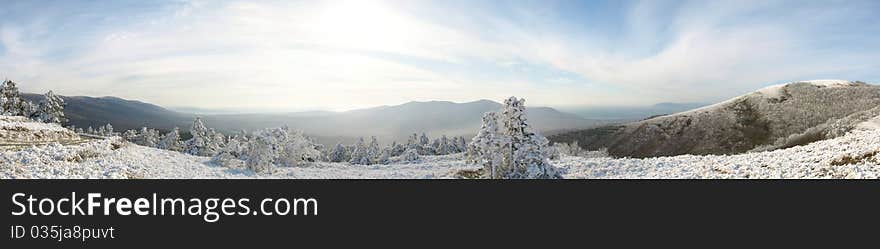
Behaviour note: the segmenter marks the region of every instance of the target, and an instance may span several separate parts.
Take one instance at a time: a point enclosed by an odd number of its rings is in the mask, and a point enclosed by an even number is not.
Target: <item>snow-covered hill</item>
[[[858,124],[880,114],[880,87],[864,83],[840,80],[821,80],[788,83],[769,87],[716,104],[684,112],[616,126],[582,131],[551,137],[554,142],[567,142],[576,141],[590,149],[607,148],[610,154],[619,157],[648,157],[690,154],[702,155],[709,154],[734,154],[752,151],[763,151],[788,147],[840,136]]]
[[[67,144],[80,142],[82,141],[78,135],[56,124],[50,124],[32,121],[24,117],[14,116],[4,116],[0,115],[0,149],[25,146],[55,142]]]

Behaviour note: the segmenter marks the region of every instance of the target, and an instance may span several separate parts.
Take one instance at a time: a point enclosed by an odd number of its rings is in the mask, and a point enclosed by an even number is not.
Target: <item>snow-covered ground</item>
[[[0,178],[331,178],[335,179],[350,178],[396,178],[419,179],[452,178],[458,170],[476,170],[478,166],[465,164],[461,158],[461,154],[423,157],[423,162],[364,166],[345,163],[318,163],[302,167],[281,167],[272,174],[256,174],[248,170],[220,167],[211,163],[210,158],[194,156],[135,145],[114,140],[102,140],[84,144],[63,146],[56,144],[0,153]],[[860,129],[850,133],[846,136],[782,150],[727,156],[697,156],[689,155],[640,159],[632,159],[565,157],[551,162],[563,171],[564,178],[875,178],[880,177],[880,166],[877,159],[872,157],[857,163],[836,166],[831,163],[847,156],[855,158],[880,149],[880,129]]]
[[[0,147],[0,178],[246,178],[341,178],[420,179],[455,178],[457,172],[464,170],[477,170],[480,166],[465,164],[461,154],[442,156],[423,156],[420,162],[370,166],[319,162],[300,167],[278,167],[273,174],[264,173],[258,174],[239,167],[223,167],[215,165],[209,157],[200,157],[136,145],[115,138],[68,145],[53,143],[12,149]],[[564,178],[815,178],[880,178],[880,117],[858,125],[856,129],[844,136],[786,149],[726,156],[720,155],[699,156],[689,155],[640,159],[599,157],[565,157],[550,162],[562,171]],[[25,127],[29,130],[42,130],[51,131],[58,128],[50,125],[6,119],[3,127]]]
[[[738,178],[768,178],[772,179],[791,178],[880,178],[880,158],[869,156],[852,164],[832,165],[833,161],[844,161],[845,157],[858,158],[880,150],[880,130],[856,130],[842,137],[816,142],[808,145],[773,151],[725,156],[712,155],[706,156],[682,155],[682,156],[635,159],[591,158],[567,157],[553,163],[564,171],[565,178]]]
[[[15,147],[26,146],[34,144],[45,144],[51,142],[60,142],[66,144],[82,142],[83,140],[73,132],[66,129],[58,125],[32,121],[24,117],[16,116],[6,116],[0,115],[0,150],[7,149],[11,147]]]
[[[322,179],[373,178],[381,179],[404,178],[429,179],[438,178],[451,178],[458,170],[475,170],[477,166],[464,164],[460,154],[444,156],[429,156],[416,163],[401,163],[386,165],[351,165],[347,163],[316,163],[301,167],[278,167],[273,174],[258,174],[245,169],[221,167],[212,163],[209,157],[199,157],[175,152],[140,146],[117,140],[101,140],[84,144],[63,146],[58,144],[53,144],[46,146],[34,146],[23,150],[0,152],[0,178],[129,178],[133,179],[148,178],[312,178]]]

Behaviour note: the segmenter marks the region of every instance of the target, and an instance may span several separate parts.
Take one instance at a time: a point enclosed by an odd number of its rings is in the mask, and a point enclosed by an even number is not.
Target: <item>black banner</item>
[[[729,240],[731,236],[758,236],[779,235],[782,227],[805,232],[801,236],[853,228],[845,225],[853,221],[869,224],[880,222],[880,182],[874,181],[569,181],[524,181],[296,180],[2,180],[0,184],[3,233],[3,248],[97,248],[156,247],[211,246],[252,248],[261,245],[323,245],[397,245],[419,247],[423,245],[589,245],[601,240],[617,240],[623,244],[635,243],[634,237],[656,243],[683,240],[694,237]],[[183,199],[190,208],[190,199],[198,199],[200,215],[156,215],[153,202],[163,199]],[[100,194],[100,201],[114,199],[112,205],[95,206],[93,215],[87,215],[89,193]],[[234,214],[205,217],[206,212],[220,212],[225,198]],[[68,214],[75,203],[57,201],[81,198],[82,213]],[[265,208],[271,216],[262,212],[259,202],[268,198]],[[119,205],[131,213],[123,215],[116,211]],[[285,206],[299,206],[297,214]],[[40,215],[54,205],[51,215]],[[247,199],[246,209],[239,205],[242,199]],[[145,215],[133,211],[138,204]],[[36,212],[16,215],[24,210]],[[119,204],[123,198],[132,203]],[[85,232],[92,238],[83,239]]]

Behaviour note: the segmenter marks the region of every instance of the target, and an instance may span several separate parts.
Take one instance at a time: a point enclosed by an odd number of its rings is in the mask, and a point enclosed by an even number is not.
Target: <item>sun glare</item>
[[[379,48],[400,45],[405,39],[407,19],[386,5],[378,1],[333,1],[328,4],[319,15],[313,28],[321,38],[329,43],[351,48]]]

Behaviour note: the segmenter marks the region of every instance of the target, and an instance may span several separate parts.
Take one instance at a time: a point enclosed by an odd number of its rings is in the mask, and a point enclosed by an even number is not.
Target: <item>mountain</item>
[[[550,140],[556,142],[577,142],[586,149],[594,150],[606,148],[613,157],[650,157],[689,154],[703,155],[708,154],[734,154],[752,151],[763,151],[795,146],[842,135],[859,123],[880,115],[880,87],[856,81],[830,80],[816,80],[790,83],[768,87],[716,104],[688,111],[620,125],[606,126],[550,136]]]
[[[240,130],[254,130],[274,127],[287,126],[302,130],[325,144],[340,142],[350,143],[361,137],[375,136],[384,141],[396,140],[404,141],[409,134],[423,132],[433,137],[444,134],[451,136],[471,136],[479,129],[482,113],[500,110],[503,106],[496,102],[483,100],[465,103],[457,103],[445,101],[411,102],[399,105],[374,107],[343,112],[312,111],[306,112],[251,114],[210,114],[200,115],[208,127],[221,131],[231,133]],[[67,104],[65,111],[72,125],[85,128],[89,126],[96,127],[111,123],[117,131],[147,127],[163,130],[179,127],[185,132],[197,114],[174,111],[152,104],[113,97],[78,97],[62,97]],[[595,120],[590,120],[545,107],[526,108],[530,123],[538,130],[550,134],[558,131],[580,129],[593,126],[602,122]],[[34,94],[24,94],[24,98],[37,103],[43,96]]]
[[[332,114],[320,113],[314,115],[288,114],[257,114],[213,115],[203,117],[208,124],[222,130],[244,129],[249,130],[286,125],[300,129],[318,138],[320,142],[327,144],[338,142],[351,142],[362,136],[376,136],[381,140],[390,140],[403,141],[412,133],[426,133],[430,136],[435,137],[443,134],[453,136],[471,136],[480,128],[482,113],[500,110],[502,105],[493,101],[481,100],[467,103],[456,103],[445,101],[413,102],[392,106],[385,106],[341,112]],[[561,130],[583,128],[598,125],[601,121],[584,119],[572,114],[563,113],[551,108],[544,107],[526,108],[530,123],[538,130],[547,133],[551,133]]]
[[[65,114],[69,120],[69,124],[78,127],[98,127],[110,123],[117,130],[137,129],[141,127],[152,127],[165,130],[175,127],[186,127],[191,122],[195,115],[171,111],[152,104],[113,97],[95,97],[75,96],[71,97],[61,96],[66,103]],[[42,95],[25,93],[22,97],[37,104],[42,99]]]

